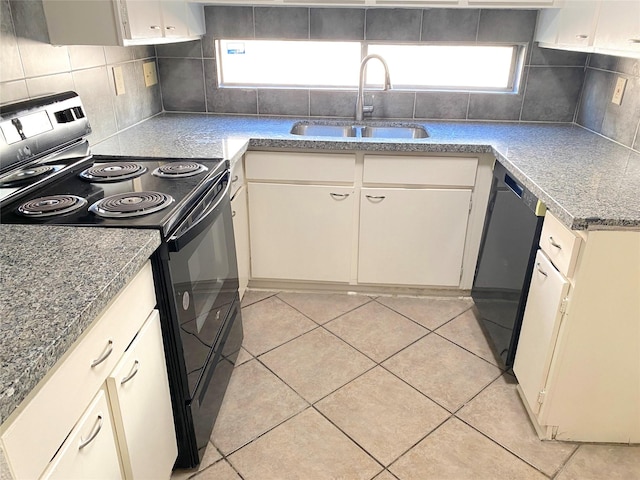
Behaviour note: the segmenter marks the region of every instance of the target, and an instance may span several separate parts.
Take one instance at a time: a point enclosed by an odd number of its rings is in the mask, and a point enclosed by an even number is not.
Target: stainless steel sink
[[[345,137],[355,137],[357,133],[356,127],[352,125],[320,124],[296,123],[292,128],[290,133],[295,135],[312,136]]]
[[[426,138],[429,136],[426,130],[421,126],[372,126],[368,125],[363,127],[361,133],[362,137],[377,138],[392,138],[409,139]]]
[[[341,138],[348,137],[374,138],[387,139],[419,139],[429,137],[428,133],[421,125],[356,125],[340,123],[315,123],[299,122],[294,124],[290,132],[291,134],[305,136],[337,137]]]

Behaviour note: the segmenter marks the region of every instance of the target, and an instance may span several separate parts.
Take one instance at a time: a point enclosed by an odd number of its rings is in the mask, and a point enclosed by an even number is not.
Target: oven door
[[[178,324],[182,344],[188,383],[188,401],[193,398],[212,351],[222,333],[222,328],[238,292],[238,278],[229,190],[229,173],[225,171],[168,240],[169,258],[168,262]]]

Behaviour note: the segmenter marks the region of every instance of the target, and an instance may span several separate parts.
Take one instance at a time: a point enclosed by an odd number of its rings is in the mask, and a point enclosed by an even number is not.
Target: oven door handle
[[[231,187],[231,183],[228,179],[228,174],[223,177],[227,179],[227,183],[223,192],[219,196],[218,200],[205,211],[200,216],[187,230],[180,232],[180,227],[176,230],[180,233],[175,234],[170,237],[168,242],[170,251],[178,251],[185,245],[202,232],[209,225],[204,221],[212,215],[228,195]]]

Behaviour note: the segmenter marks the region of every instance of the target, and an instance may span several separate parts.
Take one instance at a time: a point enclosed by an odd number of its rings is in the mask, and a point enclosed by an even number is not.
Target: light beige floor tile
[[[171,480],[185,480],[191,477],[205,469],[221,459],[222,459],[222,456],[211,442],[209,442],[204,455],[198,467],[191,469],[177,469],[172,472]]]
[[[323,324],[372,300],[371,298],[365,295],[333,294],[305,293],[281,293],[277,296],[287,303],[318,323]]]
[[[212,435],[212,442],[225,454],[238,448],[305,408],[308,404],[292,390],[256,360],[252,360],[235,368],[225,395]]]
[[[247,290],[246,290],[241,303],[241,307],[243,308],[275,295],[279,292],[273,291]]]
[[[374,457],[384,465],[388,465],[446,419],[451,414],[381,367],[376,367],[319,402],[315,407]]]
[[[271,297],[242,309],[244,335],[243,346],[252,355],[257,356],[282,344],[318,326],[315,323],[276,297]]]
[[[239,352],[238,356],[236,360],[236,364],[237,366],[247,362],[248,361],[254,358],[250,353],[243,348],[241,348]]]
[[[240,476],[234,470],[226,460],[222,460],[217,463],[213,465],[199,473],[194,477],[194,480],[241,480]]]
[[[390,466],[389,470],[401,480],[448,480],[492,480],[496,479],[523,480],[545,480],[545,476],[459,420],[452,418]]]
[[[585,445],[581,445],[576,453],[557,476],[556,480],[635,480],[640,479],[640,446]]]
[[[317,328],[261,356],[261,361],[311,404],[350,381],[375,365],[371,360],[332,334],[323,329]]]
[[[459,417],[498,443],[546,474],[553,475],[566,461],[578,446],[569,443],[540,441],[533,427],[516,389],[517,383],[513,376],[506,374],[494,382],[456,414]]]
[[[381,362],[427,333],[427,330],[384,306],[374,302],[370,302],[326,324],[326,328],[377,362]]]
[[[370,480],[383,468],[347,437],[311,407],[233,454],[228,458],[231,463],[246,480],[270,480],[283,479],[316,480],[327,479]]]
[[[406,316],[426,327],[433,330],[473,306],[473,302],[471,298],[434,298],[394,297],[387,297],[381,296],[375,300]]]
[[[373,480],[397,480],[397,477],[396,477],[386,470],[385,470],[375,477]]]
[[[386,361],[384,366],[432,399],[452,412],[456,410],[499,376],[501,372],[498,368],[477,357],[458,346],[432,333]]]
[[[472,309],[471,308],[454,319],[437,329],[437,333],[478,356],[497,366],[502,366],[503,362],[495,356],[494,352],[479,323]]]

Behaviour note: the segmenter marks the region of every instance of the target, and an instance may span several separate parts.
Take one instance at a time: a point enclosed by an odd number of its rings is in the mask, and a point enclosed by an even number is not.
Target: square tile
[[[576,450],[577,445],[562,442],[544,441],[539,440],[523,404],[516,390],[517,383],[515,378],[506,373],[490,385],[456,414],[460,418],[502,446],[549,476],[553,476],[572,454]]]
[[[376,476],[373,480],[397,480],[397,478],[388,471],[386,470],[385,470]]]
[[[371,301],[371,297],[364,295],[332,294],[308,293],[283,293],[278,294],[279,298],[319,324],[323,324],[341,315],[357,308]]]
[[[339,40],[364,40],[364,28],[365,10],[356,8],[310,8],[310,39]]]
[[[474,93],[470,94],[469,107],[467,116],[469,120],[510,120],[515,121],[519,120],[522,107],[523,97],[522,92],[524,89],[522,87],[519,94]],[[523,73],[523,78],[526,78],[527,67]]]
[[[203,59],[181,58],[162,58],[158,59],[158,73],[163,95],[162,99],[165,110],[171,111],[202,112],[206,111],[205,100],[205,87],[203,65]]]
[[[576,454],[568,461],[566,465],[556,478],[558,480],[584,480],[588,479],[627,480],[640,478],[640,446],[586,445],[580,446]]]
[[[473,302],[471,298],[464,297],[458,298],[429,298],[407,297],[389,297],[381,296],[376,299],[376,301],[411,319],[429,329],[433,330],[450,320],[456,317],[473,306]]]
[[[378,367],[363,375],[316,404],[318,410],[385,466],[391,463],[446,419],[451,414],[382,368]]]
[[[246,307],[252,304],[260,301],[275,295],[279,292],[272,291],[250,290],[246,290],[241,302],[242,308]]]
[[[381,466],[315,410],[309,408],[230,456],[229,460],[245,480],[260,480],[286,478],[306,480],[329,479],[369,480],[382,470]]]
[[[211,439],[213,443],[225,455],[239,448],[305,408],[308,404],[272,373],[256,360],[252,360],[235,368],[223,400],[213,431]]]
[[[477,40],[480,42],[527,42],[533,39],[537,18],[537,10],[482,9],[480,15]]]
[[[435,8],[423,10],[422,28],[421,41],[435,41],[439,42],[458,41],[472,42],[476,40],[480,10],[476,9],[458,9]]]
[[[384,362],[383,366],[401,378],[450,411],[455,411],[500,375],[501,371],[496,367],[443,338],[435,334],[431,334]]]
[[[365,39],[370,40],[399,41],[419,41],[421,33],[422,10],[416,9],[402,9],[368,8],[366,12]]]
[[[614,73],[588,68],[586,71],[583,89],[577,116],[576,123],[596,132],[600,132],[608,104],[609,104],[615,84],[615,79],[616,75]]]
[[[254,358],[250,353],[243,348],[241,348],[235,363],[235,365],[239,365],[248,361]]]
[[[255,38],[276,39],[305,39],[309,38],[309,9],[302,7],[254,7],[255,23]]]
[[[173,471],[170,480],[185,480],[192,477],[197,473],[201,472],[208,467],[222,459],[222,456],[211,442],[209,442],[204,455],[198,467],[191,469],[177,469]]]
[[[195,475],[194,480],[241,480],[241,478],[228,462],[226,460],[222,460],[205,469]]]
[[[521,119],[525,121],[547,121],[572,122],[574,117],[582,86],[584,75],[584,67],[531,67],[529,72],[523,106]]]
[[[374,109],[371,118],[390,118],[401,119],[413,117],[415,100],[415,93],[411,92],[377,91],[372,92],[370,91],[365,94],[365,104],[369,105],[373,105]],[[382,85],[383,77],[379,77],[380,86]]]
[[[316,329],[263,355],[260,360],[270,369],[310,403],[314,402],[347,383],[375,365],[371,360],[324,329]]]
[[[416,92],[415,118],[440,119],[449,119],[453,120],[466,118],[469,99],[469,93],[451,92]]]
[[[258,89],[258,113],[261,115],[287,115],[308,116],[309,112],[309,91],[302,89]]]
[[[271,297],[242,309],[244,335],[243,346],[248,352],[255,356],[262,354],[312,329],[317,328],[316,324],[278,298]]]
[[[332,91],[310,90],[310,116],[317,116],[340,117],[353,117],[355,113],[355,108],[357,93],[354,91]]]
[[[441,327],[437,329],[437,333],[445,338],[493,364],[497,366],[502,366],[502,361],[496,357],[487,337],[472,308],[465,312]]]
[[[401,480],[453,479],[457,480],[500,479],[520,479],[545,480],[545,476],[459,420],[453,418],[449,420],[392,465],[388,469]]]
[[[629,77],[625,75],[627,82],[620,106],[608,101],[601,129],[602,134],[626,146],[631,147],[635,137],[640,116],[640,77]]]
[[[326,328],[375,361],[380,362],[397,352],[426,334],[427,330],[384,306],[375,302],[370,302],[326,324]]]
[[[72,75],[70,72],[62,73],[26,79],[28,92],[30,98],[45,96],[67,91],[74,91],[74,83]]]

